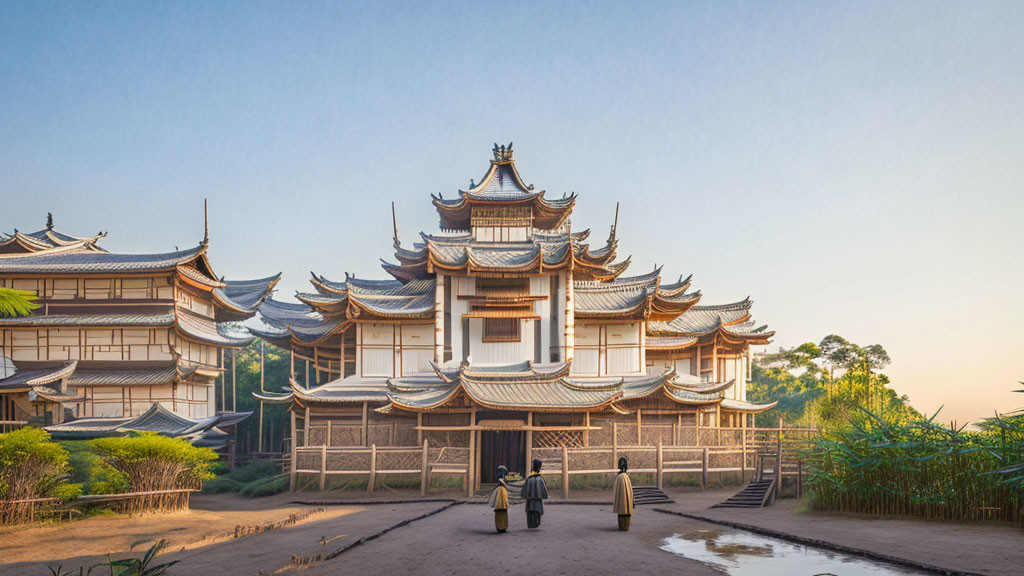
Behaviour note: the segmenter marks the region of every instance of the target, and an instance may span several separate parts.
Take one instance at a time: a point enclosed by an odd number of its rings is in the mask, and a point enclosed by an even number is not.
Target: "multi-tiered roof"
[[[297,294],[300,305],[269,299],[260,306],[261,317],[269,328],[253,331],[275,344],[307,357],[338,358],[337,349],[354,322],[375,320],[421,322],[435,319],[436,276],[521,277],[557,271],[572,271],[575,322],[647,322],[647,350],[670,353],[705,344],[746,346],[766,343],[774,333],[750,321],[750,300],[722,306],[697,306],[702,293],[690,290],[691,276],[663,284],[661,268],[633,277],[622,276],[631,260],[617,260],[618,238],[614,224],[603,246],[590,247],[590,230],[572,231],[570,216],[577,197],[573,194],[554,199],[526,184],[516,169],[511,145],[494,147],[494,157],[483,178],[452,198],[431,196],[440,218],[440,234],[420,233],[420,240],[407,249],[394,234],[395,262],[381,261],[393,280],[368,280],[346,275],[345,281],[333,281],[313,272],[311,280],[315,292]],[[288,394],[262,394],[264,401],[383,402],[382,412],[396,409],[418,411],[435,409],[461,397],[491,409],[568,411],[598,409],[625,410],[631,401],[658,393],[679,404],[720,404],[730,383],[701,384],[697,378],[671,371],[654,376],[595,379],[571,377],[568,363],[527,364],[502,367],[446,366],[421,377],[382,379],[343,378],[315,388],[302,387],[293,379]],[[535,319],[529,294],[489,292],[460,298],[474,301],[466,317]],[[480,238],[476,230],[490,226],[521,226],[531,231],[528,237],[510,239]],[[731,401],[735,408],[758,409],[765,407],[741,406]]]
[[[191,290],[210,302],[213,314],[204,315],[179,305],[172,292],[157,294],[152,290],[144,297],[127,298],[113,292],[99,299],[86,298],[80,293],[70,298],[56,298],[40,292],[37,302],[41,305],[29,317],[0,319],[0,328],[166,328],[184,341],[221,349],[236,349],[248,345],[255,338],[240,322],[253,317],[279,279],[279,275],[255,280],[237,281],[223,280],[214,273],[207,255],[209,244],[207,237],[193,248],[158,254],[119,254],[107,252],[96,243],[106,234],[87,237],[77,237],[54,230],[51,217],[46,228],[37,232],[6,234],[0,242],[0,278],[41,279],[52,290],[54,280],[62,278],[169,278],[171,285]],[[81,399],[81,386],[153,386],[201,381],[206,384],[222,373],[218,366],[188,361],[172,346],[172,361],[20,360],[6,363],[14,366],[16,372],[0,374],[0,393],[28,392],[33,396],[66,403]],[[74,393],[60,391],[80,390]]]

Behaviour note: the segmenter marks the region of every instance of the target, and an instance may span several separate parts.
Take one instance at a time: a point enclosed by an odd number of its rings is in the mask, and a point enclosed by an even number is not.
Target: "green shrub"
[[[222,476],[209,481],[205,482],[203,486],[203,493],[214,494],[232,492],[238,492],[247,485],[227,476]]]
[[[199,448],[182,439],[171,438],[152,433],[142,433],[135,436],[94,439],[92,443],[103,462],[124,475],[127,479],[131,491],[150,491],[199,487],[203,481],[214,478],[209,469],[219,456],[209,448]]]
[[[14,431],[0,435],[0,498],[15,500],[33,498],[49,497],[68,469],[69,456],[67,451],[55,442],[51,442],[49,434],[40,428],[25,427]]]
[[[70,452],[69,464],[71,468],[70,481],[82,484],[83,492],[87,494],[115,494],[129,491],[129,482],[125,476],[105,463],[100,457],[91,441],[81,440],[83,441],[61,441],[61,445]]]
[[[286,491],[289,486],[289,479],[285,476],[277,476],[279,477],[262,478],[246,484],[239,492],[241,496],[253,498],[268,496]]]

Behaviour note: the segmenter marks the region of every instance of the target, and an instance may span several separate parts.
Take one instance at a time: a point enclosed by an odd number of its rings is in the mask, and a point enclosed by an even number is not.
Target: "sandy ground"
[[[0,575],[47,574],[45,564],[89,565],[106,553],[140,552],[159,537],[168,538],[170,550],[160,558],[179,560],[170,575],[279,573],[312,575],[350,573],[483,574],[491,571],[548,574],[686,573],[696,576],[723,574],[705,565],[659,549],[666,536],[722,529],[697,520],[655,512],[652,507],[637,507],[630,532],[618,532],[609,505],[549,504],[540,530],[526,530],[523,505],[512,506],[509,533],[495,535],[491,510],[480,504],[459,504],[354,547],[336,557],[303,569],[291,566],[293,554],[304,558],[328,553],[400,522],[443,508],[445,502],[387,503],[369,504],[365,493],[346,492],[338,494],[285,494],[257,500],[220,496],[197,497],[190,512],[137,518],[103,517],[47,526],[0,530]],[[757,510],[707,509],[733,491],[673,493],[676,503],[657,507],[750,525],[962,571],[996,575],[1024,573],[1024,531],[1008,527],[948,524],[909,520],[882,520],[802,512],[796,500],[782,500],[771,508]],[[345,505],[329,506],[290,526],[236,539],[230,537],[237,525],[250,526],[277,522],[315,508],[292,503],[296,498],[309,501],[345,500]],[[609,494],[576,492],[572,500],[607,500]],[[398,499],[415,494],[377,494],[371,500]]]

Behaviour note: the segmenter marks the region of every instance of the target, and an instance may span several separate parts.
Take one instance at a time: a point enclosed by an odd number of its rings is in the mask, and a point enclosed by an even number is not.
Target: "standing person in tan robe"
[[[505,533],[508,527],[508,510],[509,504],[508,491],[504,480],[509,470],[504,466],[498,466],[498,485],[489,496],[488,503],[494,511],[495,525],[498,533]]]
[[[631,482],[627,473],[628,465],[627,457],[620,457],[618,463],[619,473],[615,478],[613,490],[614,490],[613,510],[618,516],[618,526],[620,531],[628,531],[634,504],[634,500]]]

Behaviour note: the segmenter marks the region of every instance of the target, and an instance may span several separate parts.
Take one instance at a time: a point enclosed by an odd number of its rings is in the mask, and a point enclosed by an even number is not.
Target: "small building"
[[[477,483],[490,481],[499,463],[521,473],[532,456],[554,448],[606,445],[694,445],[707,430],[742,429],[752,424],[752,414],[774,407],[746,402],[750,347],[767,344],[774,333],[751,320],[751,299],[720,305],[704,305],[689,276],[665,283],[661,267],[633,276],[626,275],[630,258],[619,259],[616,223],[605,240],[592,244],[590,230],[575,228],[571,217],[576,194],[552,198],[524,182],[517,169],[511,145],[496,147],[484,177],[452,198],[432,197],[442,228],[407,247],[394,229],[394,262],[382,262],[391,279],[371,280],[348,276],[336,282],[314,273],[311,292],[297,294],[298,304],[268,299],[258,307],[266,328],[253,331],[272,344],[291,351],[293,376],[282,392],[257,395],[265,403],[285,403],[291,408],[296,446],[423,446],[423,458],[459,458]],[[309,451],[299,455],[298,468],[344,467],[332,454]]]
[[[233,426],[239,419],[225,399],[225,353],[247,346],[254,338],[240,322],[252,317],[278,280],[278,275],[251,281],[224,281],[214,273],[208,258],[208,234],[196,247],[159,254],[113,254],[98,246],[104,235],[78,237],[56,231],[50,218],[45,229],[31,233],[16,232],[0,237],[0,286],[35,293],[39,306],[30,317],[0,319],[0,420],[47,426],[53,434],[71,437],[113,433],[126,430],[208,431],[215,426]],[[153,423],[168,424],[167,430]]]

